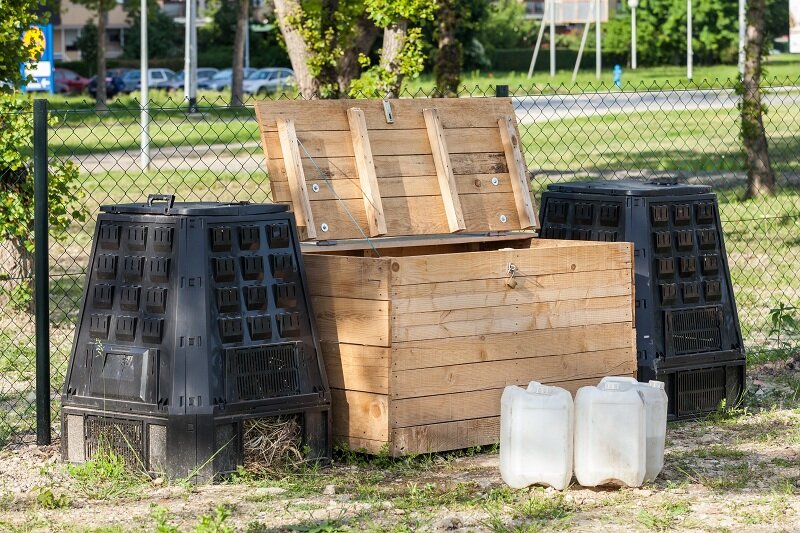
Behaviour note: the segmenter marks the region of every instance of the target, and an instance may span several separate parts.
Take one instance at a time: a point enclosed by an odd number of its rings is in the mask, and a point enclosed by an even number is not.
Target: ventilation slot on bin
[[[289,225],[283,222],[279,222],[266,225],[268,241],[270,248],[284,248],[289,246]]]
[[[119,226],[107,224],[100,227],[99,236],[99,243],[101,248],[109,250],[116,250],[119,248],[120,232]]]
[[[249,400],[289,396],[300,394],[299,369],[300,351],[295,344],[256,346],[237,349],[230,349],[225,352],[229,390],[228,401]]]
[[[678,372],[676,378],[676,395],[678,416],[716,410],[721,401],[726,398],[726,372],[725,367],[715,367],[690,371]]]
[[[707,307],[685,310],[665,311],[667,342],[667,350],[673,355],[679,355],[722,350],[721,326],[722,319],[720,307]]]
[[[89,415],[85,420],[84,428],[85,448],[85,460],[92,460],[99,451],[106,453],[110,452],[122,458],[126,466],[132,471],[141,472],[144,464],[144,444],[142,422],[98,417]]]

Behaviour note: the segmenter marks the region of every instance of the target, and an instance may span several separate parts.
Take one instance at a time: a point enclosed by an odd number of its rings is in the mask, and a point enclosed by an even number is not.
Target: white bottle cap
[[[665,389],[665,385],[663,382],[655,380],[650,380],[648,384],[648,385],[652,387],[660,390],[664,390]]]

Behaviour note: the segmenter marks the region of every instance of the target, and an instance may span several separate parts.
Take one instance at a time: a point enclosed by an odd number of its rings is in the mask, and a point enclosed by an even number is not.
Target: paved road
[[[632,92],[608,92],[588,94],[541,95],[517,97],[513,99],[518,121],[524,123],[531,123],[570,118],[574,118],[624,112],[665,111],[725,108],[736,108],[739,99],[732,90],[689,90],[679,91],[670,90],[666,91]],[[800,88],[792,87],[783,87],[766,96],[767,105],[788,104],[800,104]]]

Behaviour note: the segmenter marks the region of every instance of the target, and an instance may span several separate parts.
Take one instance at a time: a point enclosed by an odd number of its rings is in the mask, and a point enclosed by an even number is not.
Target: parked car
[[[170,84],[176,77],[176,73],[170,69],[162,68],[152,68],[148,70],[148,86],[151,88],[161,88],[168,89],[170,88]]]
[[[285,90],[294,86],[294,73],[291,69],[285,68],[264,68],[253,73],[243,82],[243,91],[248,94],[252,94],[265,95]]]
[[[201,88],[200,84],[207,81],[211,80],[212,77],[219,72],[219,69],[213,68],[197,68],[197,84],[198,88]],[[182,71],[177,74],[175,78],[168,83],[169,89],[184,89],[185,71]]]
[[[232,79],[232,69],[223,69],[216,74],[209,80],[198,83],[198,88],[209,89],[217,91],[221,91],[230,87]],[[244,78],[246,79],[257,69],[248,68],[244,68]]]
[[[121,77],[124,84],[123,92],[127,93],[131,93],[140,89],[141,71],[137,69],[135,70],[132,69],[125,72]]]
[[[54,92],[61,94],[81,94],[86,88],[91,80],[71,70],[62,68],[56,68],[54,72]]]
[[[110,74],[106,76],[106,95],[109,99],[114,97],[118,94],[122,93],[125,86],[123,80],[117,75],[112,75]],[[93,76],[87,86],[87,91],[92,98],[96,98],[97,94],[97,83],[96,76]]]

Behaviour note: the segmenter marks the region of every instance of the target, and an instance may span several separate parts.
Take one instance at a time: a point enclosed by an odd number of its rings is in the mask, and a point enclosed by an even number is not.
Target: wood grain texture
[[[389,439],[389,401],[387,395],[337,389],[331,389],[333,434],[339,436],[351,436],[361,439],[384,441]]]
[[[599,375],[632,375],[636,368],[636,360],[631,355],[631,350],[622,348],[592,352],[476,363],[391,372],[390,395],[394,399],[428,396],[497,388],[534,381],[546,382],[584,379]]]
[[[349,107],[358,107],[364,110],[367,127],[371,130],[390,129],[424,129],[425,125],[422,113],[423,108],[431,107],[431,99],[395,99],[389,100],[395,120],[393,124],[386,123],[382,100],[378,99],[342,99],[344,100],[278,101],[262,101],[255,104],[256,116],[262,131],[269,132],[276,131],[276,118],[291,118],[295,120],[298,131],[324,131],[349,130],[346,112]],[[443,127],[447,129],[480,127],[495,128],[498,119],[514,113],[511,98],[461,98],[459,99],[436,99],[436,107],[441,111]]]
[[[328,296],[333,297],[346,296],[352,298],[378,300],[388,300],[390,296],[391,262],[390,258],[377,258],[349,257],[328,255],[304,254],[303,259],[306,273],[309,295],[314,296]]]
[[[445,423],[392,429],[391,434],[391,453],[394,457],[459,449],[475,446],[489,445],[499,441],[499,417],[482,418],[447,422]]]
[[[434,424],[452,421],[496,416],[500,415],[500,402],[504,387],[495,389],[480,390],[441,395],[392,400],[390,404],[393,428]],[[595,376],[587,378],[567,381],[550,381],[545,384],[558,386],[567,390],[574,396],[580,387],[597,385],[602,376]],[[524,387],[528,386],[528,381],[520,381],[517,385]]]
[[[372,346],[390,346],[391,338],[389,312],[390,302],[379,300],[372,300],[338,297],[314,296],[312,300],[312,308],[315,316],[319,338],[324,341],[371,345]]]
[[[531,276],[560,273],[630,269],[632,265],[629,243],[606,243],[602,246],[586,246],[582,241],[569,241],[568,244],[551,245],[521,250],[466,253],[455,257],[447,255],[433,255],[397,258],[392,259],[393,284],[398,285],[434,283],[480,279],[507,278],[508,263],[513,263],[518,268],[518,275]]]
[[[334,388],[382,394],[388,394],[389,382],[389,371],[391,352],[390,348],[341,343],[321,342],[322,355],[330,387]]]
[[[357,174],[359,179],[359,188],[362,197],[369,230],[369,235],[373,237],[386,234],[387,230],[382,201],[375,170],[370,140],[362,110],[357,108],[350,108],[347,112],[353,149],[355,158]]]
[[[450,160],[450,153],[438,112],[435,108],[423,109],[427,133],[436,169],[436,173],[448,226],[451,233],[462,231],[466,228],[457,186]]]
[[[317,238],[313,215],[308,196],[303,168],[294,124],[291,119],[279,119],[277,122],[279,142],[277,147],[270,147],[268,151],[272,154],[281,154],[285,162],[285,166],[292,204],[294,208],[297,225],[305,228],[306,234],[311,239]]]
[[[635,339],[630,332],[634,330],[630,321],[610,324],[583,325],[567,328],[557,328],[497,334],[393,343],[391,360],[392,370],[395,371],[493,361],[599,351],[624,348],[635,357]]]
[[[533,199],[530,193],[527,168],[523,154],[520,140],[515,124],[515,115],[510,115],[502,119],[497,120],[501,139],[514,190],[519,220],[523,229],[539,227]]]
[[[393,314],[398,314],[511,305],[521,305],[539,302],[569,300],[614,296],[631,295],[630,271],[625,269],[616,270],[562,273],[537,276],[513,276],[517,284],[513,289],[508,286],[505,278],[499,278],[411,285],[401,285],[392,287]]]

